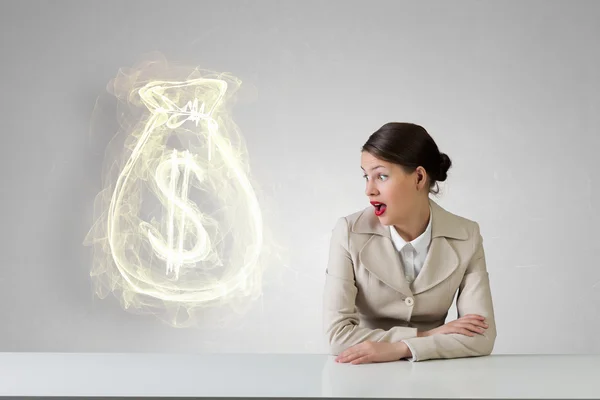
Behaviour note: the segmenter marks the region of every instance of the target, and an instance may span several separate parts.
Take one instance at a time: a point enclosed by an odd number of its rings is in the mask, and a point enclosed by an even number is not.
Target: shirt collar
[[[432,235],[432,212],[430,206],[430,212],[429,221],[425,231],[419,236],[410,242],[416,251],[417,254],[422,254],[427,252],[431,241]],[[390,228],[391,238],[397,251],[399,251],[405,246],[407,242],[400,236],[392,224],[388,227]]]

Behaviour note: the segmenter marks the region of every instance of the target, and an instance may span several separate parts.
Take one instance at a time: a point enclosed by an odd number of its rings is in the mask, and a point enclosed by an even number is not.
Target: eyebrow
[[[386,167],[382,165],[378,165],[374,167],[370,170],[373,171],[380,168],[384,168]],[[364,171],[365,171],[363,167],[361,165],[361,169]]]

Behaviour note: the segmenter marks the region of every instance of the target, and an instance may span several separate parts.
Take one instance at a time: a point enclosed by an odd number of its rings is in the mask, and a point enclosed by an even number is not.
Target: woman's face
[[[361,167],[364,173],[366,188],[365,192],[374,208],[374,212],[383,225],[392,225],[401,224],[407,220],[412,211],[421,199],[423,186],[424,170],[420,167],[412,173],[408,174],[399,165],[381,160],[364,150],[361,154]]]

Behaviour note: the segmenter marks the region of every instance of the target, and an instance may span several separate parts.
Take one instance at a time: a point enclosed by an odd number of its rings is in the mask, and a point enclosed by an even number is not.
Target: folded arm
[[[460,286],[457,299],[458,318],[468,314],[482,315],[489,326],[484,333],[470,337],[462,334],[438,334],[430,336],[412,338],[403,340],[411,349],[414,361],[421,361],[429,359],[455,358],[490,355],[493,349],[496,337],[496,327],[489,278],[486,265],[483,242],[478,224],[475,224],[474,234],[477,239],[475,243],[475,252],[468,266]]]

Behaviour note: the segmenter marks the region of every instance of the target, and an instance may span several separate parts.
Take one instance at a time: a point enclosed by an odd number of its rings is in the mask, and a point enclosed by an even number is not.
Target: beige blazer
[[[432,241],[423,267],[411,286],[405,278],[400,257],[392,242],[389,227],[381,224],[371,207],[339,219],[332,232],[323,299],[324,328],[331,353],[337,355],[347,348],[364,341],[389,342],[405,341],[411,348],[416,361],[431,359],[489,355],[493,351],[496,330],[491,293],[483,246],[478,223],[448,212],[430,198],[432,217]],[[443,325],[457,290],[457,308],[459,317],[469,314],[484,315],[489,326],[485,333],[471,337],[460,334],[441,334],[417,338],[417,331],[429,330]]]

